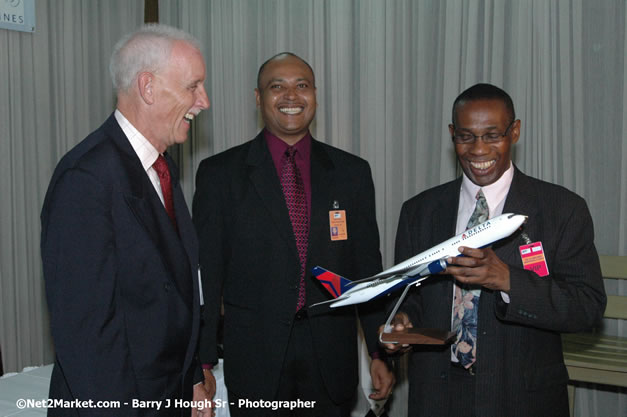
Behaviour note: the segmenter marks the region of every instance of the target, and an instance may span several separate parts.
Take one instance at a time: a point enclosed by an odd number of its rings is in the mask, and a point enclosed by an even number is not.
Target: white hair
[[[113,85],[118,93],[128,91],[138,74],[145,71],[155,73],[166,66],[170,55],[173,42],[182,41],[190,44],[200,51],[201,49],[198,40],[186,32],[173,27],[161,24],[145,24],[136,31],[125,36],[116,43],[110,61],[109,68]]]

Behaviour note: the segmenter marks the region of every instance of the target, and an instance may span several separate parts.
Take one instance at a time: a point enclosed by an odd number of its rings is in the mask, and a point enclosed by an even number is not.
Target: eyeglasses
[[[492,132],[487,133],[483,135],[475,135],[470,132],[455,132],[452,138],[455,144],[474,144],[477,139],[481,138],[484,143],[495,143],[500,142],[503,138],[507,136],[509,130],[516,120],[513,120],[506,129],[504,133]]]

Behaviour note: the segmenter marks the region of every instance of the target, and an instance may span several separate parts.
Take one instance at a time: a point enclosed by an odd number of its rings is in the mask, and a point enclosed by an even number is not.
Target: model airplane
[[[314,267],[312,273],[335,299],[312,305],[329,304],[332,308],[362,303],[378,298],[403,287],[409,288],[412,284],[418,285],[430,275],[443,271],[447,267],[446,258],[460,256],[459,247],[482,248],[510,235],[526,221],[527,216],[509,213],[491,219],[472,228],[378,274],[358,281],[352,281],[318,266]]]

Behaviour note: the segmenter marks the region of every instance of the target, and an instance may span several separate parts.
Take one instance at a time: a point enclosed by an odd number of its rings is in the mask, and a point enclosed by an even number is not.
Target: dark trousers
[[[285,416],[306,417],[349,417],[355,400],[342,404],[334,404],[324,386],[316,361],[308,318],[304,317],[296,320],[293,325],[284,363],[282,368],[278,391],[274,399],[261,404],[250,398],[243,408],[238,406],[240,399],[235,393],[229,390],[230,413],[233,417]],[[306,402],[310,404],[302,404],[291,410],[287,408],[266,408],[277,405],[276,401],[297,401]]]

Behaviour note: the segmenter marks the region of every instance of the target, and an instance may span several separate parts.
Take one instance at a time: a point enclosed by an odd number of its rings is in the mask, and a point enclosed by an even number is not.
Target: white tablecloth
[[[31,408],[19,409],[16,404],[19,399],[33,399],[38,400],[48,398],[49,385],[53,364],[41,367],[33,368],[26,368],[23,372],[16,374],[8,374],[0,378],[0,416],[38,417],[45,416],[48,411],[44,408]]]

